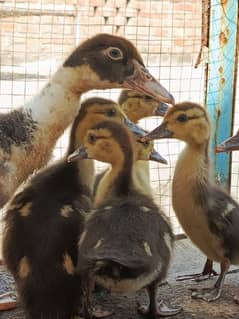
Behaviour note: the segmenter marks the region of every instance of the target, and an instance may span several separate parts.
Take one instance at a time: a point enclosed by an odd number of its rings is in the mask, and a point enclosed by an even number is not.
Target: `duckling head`
[[[208,142],[210,135],[210,124],[208,116],[206,110],[201,106],[195,103],[187,102],[177,104],[169,109],[163,120],[162,124],[141,139],[144,141],[162,138],[175,138],[183,141],[189,144],[196,145],[200,145]]]
[[[70,144],[68,154],[72,153],[75,149],[79,147],[82,143],[87,130],[94,126],[98,123],[108,119],[109,120],[124,124],[132,131],[136,133],[140,136],[145,135],[145,131],[130,121],[129,120],[118,104],[111,100],[102,98],[95,97],[85,100],[82,104],[79,112],[73,123],[70,136]]]
[[[137,50],[132,43],[124,38],[108,34],[99,34],[82,43],[79,47],[75,49],[69,57],[64,62],[63,67],[65,71],[64,75],[66,75],[68,70],[70,76],[58,76],[58,80],[67,82],[71,90],[76,93],[81,93],[93,89],[101,89],[122,87],[135,90],[153,97],[158,100],[168,103],[174,103],[173,97],[147,70],[144,65],[141,57]]]
[[[135,136],[135,156],[136,160],[151,161],[159,162],[160,163],[167,164],[167,161],[155,150],[153,141],[143,141]]]
[[[236,134],[233,136],[227,139],[217,146],[215,151],[217,152],[215,153],[224,152],[228,152],[236,150],[239,150],[239,129]]]
[[[122,90],[121,94],[120,94],[118,102],[123,110],[131,121],[135,123],[142,119],[146,117],[155,116],[164,116],[168,109],[168,105],[162,102],[159,102],[152,98],[151,96],[147,95],[143,95],[135,91],[129,90]]]
[[[94,159],[103,162],[109,163],[113,166],[123,163],[126,158],[130,163],[131,165],[134,157],[134,152],[133,147],[128,147],[134,144],[132,136],[130,132],[126,129],[124,125],[113,121],[102,121],[88,130],[81,147],[68,157],[68,161],[72,161],[78,159]]]

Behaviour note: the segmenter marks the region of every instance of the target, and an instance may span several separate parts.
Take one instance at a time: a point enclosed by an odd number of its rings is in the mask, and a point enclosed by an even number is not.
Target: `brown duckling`
[[[77,260],[77,246],[78,238],[82,231],[85,213],[91,209],[92,203],[92,189],[94,177],[94,167],[93,160],[85,160],[68,164],[66,158],[76,148],[83,142],[83,138],[87,130],[93,125],[104,119],[110,119],[114,118],[118,121],[128,123],[121,110],[113,101],[97,98],[91,98],[82,103],[81,108],[73,124],[70,135],[69,147],[65,158],[46,168],[31,178],[18,193],[12,199],[7,207],[3,243],[3,255],[8,268],[14,276],[21,301],[31,319],[70,319],[77,311],[80,300],[80,278],[75,272]]]
[[[133,44],[124,38],[108,34],[99,34],[82,43],[67,57],[65,61],[42,90],[22,107],[7,114],[0,114],[0,169],[1,173],[0,188],[0,208],[6,203],[20,184],[35,170],[45,165],[50,158],[54,146],[57,140],[76,115],[79,108],[79,99],[82,93],[94,89],[121,88],[130,88],[148,95],[160,100],[171,103],[173,99],[169,92],[165,89],[152,77],[144,66],[142,59]]]
[[[79,250],[77,270],[82,276],[84,295],[83,305],[85,318],[91,318],[90,294],[94,282],[114,292],[122,293],[135,292],[143,288],[147,288],[150,301],[148,307],[140,306],[140,311],[154,317],[162,315],[173,315],[179,312],[181,308],[170,308],[156,298],[157,285],[166,275],[170,260],[173,246],[173,235],[169,222],[163,213],[154,202],[151,197],[140,192],[135,185],[133,175],[133,164],[135,160],[135,147],[130,132],[123,126],[115,122],[105,121],[96,125],[89,130],[84,140],[83,147],[73,154],[73,158],[92,158],[111,164],[112,168],[100,182],[99,188],[104,188],[104,194],[93,211],[87,217],[84,230],[78,244]]]
[[[221,272],[219,277],[213,288],[197,289],[192,293],[192,298],[202,299],[209,302],[217,299],[220,297],[224,281],[225,275],[231,264],[239,264],[239,206],[232,198],[232,197],[214,183],[211,177],[208,148],[210,136],[210,125],[208,116],[205,109],[199,105],[189,102],[185,102],[176,105],[168,111],[161,125],[147,135],[143,140],[148,140],[160,138],[177,138],[187,143],[186,147],[181,153],[177,162],[173,179],[172,194],[173,207],[180,223],[188,236],[192,241],[207,257],[209,261],[215,261],[220,263],[221,267]]]

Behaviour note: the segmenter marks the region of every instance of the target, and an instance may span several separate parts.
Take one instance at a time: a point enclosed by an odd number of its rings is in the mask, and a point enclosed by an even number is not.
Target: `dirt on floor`
[[[208,303],[204,301],[195,300],[191,298],[191,292],[190,288],[197,287],[212,287],[217,277],[215,277],[200,283],[193,281],[176,282],[175,278],[179,275],[193,273],[201,271],[206,258],[192,245],[188,239],[177,241],[174,256],[168,277],[168,284],[161,285],[158,290],[159,297],[175,306],[181,306],[183,309],[181,313],[172,318],[178,319],[223,319],[228,318],[239,319],[239,305],[235,304],[233,300],[234,295],[239,295],[239,277],[237,272],[227,275],[222,295],[220,299],[214,302]],[[101,291],[95,295],[95,302],[106,309],[115,311],[109,319],[138,319],[143,317],[137,311],[137,301],[146,302],[146,294],[143,292],[138,293],[137,296],[125,296],[111,295],[105,291]],[[26,319],[24,312],[19,305],[15,310],[0,312],[0,319]],[[215,265],[216,270],[219,270],[218,265]],[[232,271],[238,268],[232,267]]]

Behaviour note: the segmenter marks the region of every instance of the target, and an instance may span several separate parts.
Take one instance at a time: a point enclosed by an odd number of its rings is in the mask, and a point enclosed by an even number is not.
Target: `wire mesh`
[[[203,104],[204,94],[204,66],[200,64],[196,70],[194,66],[201,44],[201,30],[202,2],[187,0],[92,0],[27,0],[0,1],[0,30],[1,34],[0,49],[0,98],[1,112],[6,112],[20,105],[36,93],[49,79],[59,64],[64,58],[78,43],[96,33],[105,32],[125,36],[137,46],[149,70],[174,95],[176,101],[191,100]],[[156,147],[160,153],[168,159],[168,166],[150,164],[150,170],[152,186],[156,200],[171,220],[175,233],[182,232],[172,210],[170,189],[175,163],[183,144],[175,140],[156,142]],[[54,151],[53,159],[60,157],[64,154],[68,140],[67,132],[58,141]],[[98,95],[117,99],[119,90],[104,91],[90,92],[84,96]],[[151,118],[140,122],[147,130],[161,123],[159,118]]]

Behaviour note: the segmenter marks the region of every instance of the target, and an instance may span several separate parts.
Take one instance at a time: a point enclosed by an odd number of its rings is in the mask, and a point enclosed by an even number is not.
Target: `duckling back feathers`
[[[157,206],[150,200],[146,196],[131,192],[128,197],[123,199],[113,198],[102,205],[97,209],[97,214],[92,214],[88,216],[85,228],[79,243],[79,248],[78,271],[82,272],[87,271],[93,272],[96,276],[98,283],[113,291],[120,292],[129,292],[136,291],[146,286],[154,279],[159,278],[159,281],[165,277],[170,260],[173,244],[173,235],[168,223],[160,214]]]

